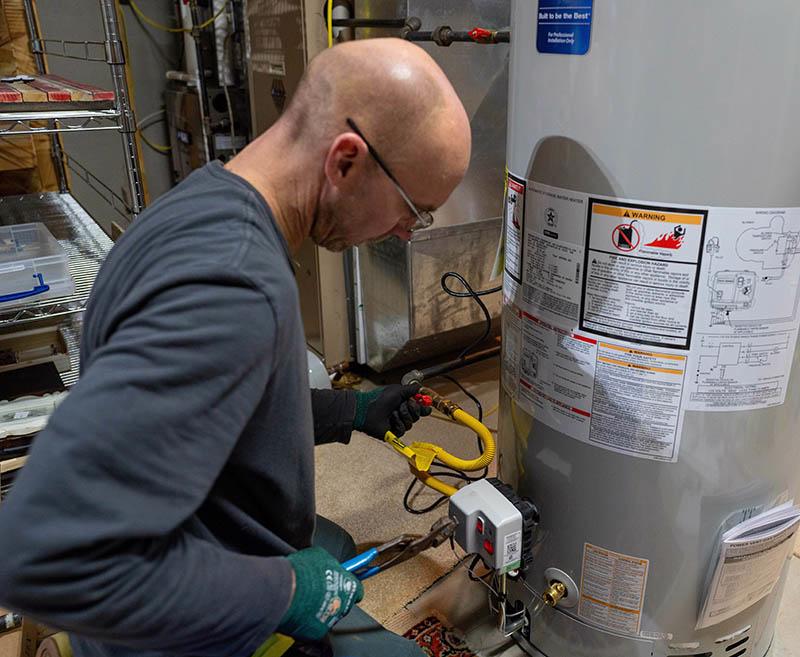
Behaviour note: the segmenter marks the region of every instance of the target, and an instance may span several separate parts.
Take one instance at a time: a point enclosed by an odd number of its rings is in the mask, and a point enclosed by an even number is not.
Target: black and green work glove
[[[291,603],[278,628],[278,632],[296,639],[314,641],[320,641],[363,597],[363,585],[355,576],[343,569],[339,563],[325,549],[313,547],[293,553],[287,557],[293,568],[295,575],[295,592]]]
[[[432,409],[417,403],[413,398],[420,390],[419,385],[409,385],[405,386],[394,384],[367,392],[356,392],[356,407],[353,428],[383,441],[386,431],[390,431],[399,438],[404,435],[420,417],[430,415]]]

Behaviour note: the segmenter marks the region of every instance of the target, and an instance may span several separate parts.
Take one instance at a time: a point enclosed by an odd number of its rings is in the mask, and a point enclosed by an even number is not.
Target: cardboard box
[[[2,6],[0,6],[0,45],[4,44],[11,41],[12,37],[6,16]]]
[[[0,4],[6,19],[11,38],[23,37],[28,38],[27,23],[22,0],[0,0]]]
[[[35,153],[33,140],[31,135],[21,135],[13,137],[8,137],[0,140],[0,171],[14,171],[24,169],[33,169],[37,164],[37,158]]]

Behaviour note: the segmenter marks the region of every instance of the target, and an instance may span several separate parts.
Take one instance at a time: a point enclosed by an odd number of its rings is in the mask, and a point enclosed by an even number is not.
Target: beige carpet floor
[[[317,448],[317,512],[342,526],[354,537],[357,544],[366,547],[388,540],[402,533],[425,533],[438,518],[446,514],[446,505],[424,515],[411,515],[404,510],[402,500],[411,478],[406,461],[385,444],[361,434],[355,434],[349,446],[330,445]],[[446,544],[365,582],[365,598],[360,606],[379,621],[385,622],[437,580],[451,570],[457,560],[450,547]],[[462,427],[431,416],[419,422],[403,440],[425,440],[440,444],[452,453],[469,458],[477,454],[475,435]],[[486,413],[498,404],[499,365],[496,358],[453,373],[461,383],[481,400]],[[470,413],[475,414],[474,404],[450,382],[442,379],[430,380],[431,388],[461,405]],[[439,496],[424,488],[411,502],[417,508],[426,506]],[[485,419],[488,427],[496,429],[497,411]]]

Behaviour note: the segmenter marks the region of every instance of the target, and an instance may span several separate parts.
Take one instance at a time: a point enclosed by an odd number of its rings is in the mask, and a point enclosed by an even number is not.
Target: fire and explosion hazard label
[[[621,339],[635,343],[684,349],[689,348],[698,283],[707,210],[642,205],[590,198],[588,202],[588,219],[586,223],[586,246],[584,254],[584,277],[581,296],[580,329],[603,336]]]

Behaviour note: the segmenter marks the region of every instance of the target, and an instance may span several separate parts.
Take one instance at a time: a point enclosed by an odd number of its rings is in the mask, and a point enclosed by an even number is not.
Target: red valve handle
[[[432,397],[428,395],[424,395],[419,393],[414,396],[415,401],[422,406],[428,407],[432,406],[433,402]]]
[[[470,38],[474,41],[478,43],[491,43],[494,37],[493,31],[484,28],[476,27],[469,32]]]

